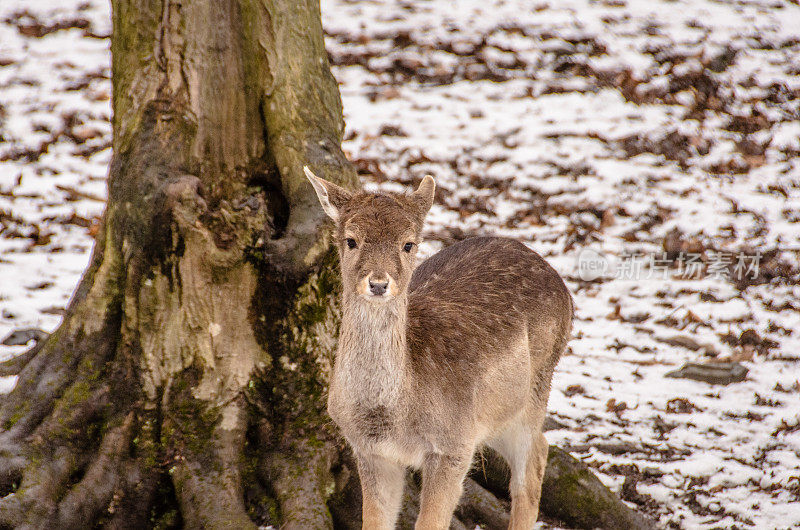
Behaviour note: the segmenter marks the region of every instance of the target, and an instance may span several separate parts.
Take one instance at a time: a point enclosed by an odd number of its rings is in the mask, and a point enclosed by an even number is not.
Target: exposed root
[[[271,453],[264,458],[261,471],[262,478],[272,485],[280,505],[283,523],[281,530],[299,530],[311,528],[319,529],[332,528],[333,522],[326,503],[327,497],[326,490],[333,488],[333,480],[329,471],[334,449],[328,444],[313,446],[307,443],[298,442],[293,445],[292,450]]]
[[[98,454],[88,467],[81,481],[68,492],[59,503],[58,512],[50,528],[76,528],[85,526],[109,506],[112,497],[120,482],[120,469],[122,460],[130,441],[131,427],[133,420],[133,413],[129,413],[122,425],[111,429],[106,433],[100,446]]]
[[[210,529],[235,528],[244,530],[251,529],[256,530],[256,525],[250,520],[245,507],[241,481],[240,460],[244,445],[244,415],[239,404],[235,402],[227,405],[226,410],[222,412],[222,421],[215,428],[207,447],[185,447],[170,471],[184,520],[185,527]],[[226,426],[226,418],[232,423]]]
[[[17,356],[0,363],[0,377],[12,376],[17,375],[26,367],[42,349],[46,341],[43,340],[25,352]]]
[[[121,424],[108,430],[105,434],[96,454],[90,458],[72,443],[67,443],[58,447],[52,457],[45,456],[46,452],[29,460],[19,454],[11,455],[0,458],[0,483],[5,488],[12,483],[20,482],[14,495],[10,495],[0,500],[0,527],[27,528],[81,528],[91,524],[108,508],[115,493],[123,482],[121,471],[126,469],[125,461],[130,442],[134,413],[130,412]],[[70,488],[70,483],[85,469],[79,482]],[[69,419],[76,420],[84,416],[78,414]],[[46,464],[37,463],[40,458],[46,458]]]
[[[40,522],[47,521],[55,511],[57,506],[56,501],[63,490],[71,475],[79,466],[78,458],[68,448],[60,447],[52,459],[43,464],[31,462],[24,471],[21,483],[16,493],[0,500],[0,524],[20,530],[25,529],[41,528]]]
[[[40,355],[34,356],[21,371],[16,385],[12,392],[4,396],[0,410],[0,428],[7,431],[3,433],[5,438],[21,438],[16,435],[12,436],[8,431],[16,431],[21,432],[23,436],[30,432],[46,415],[53,401],[63,388],[62,379],[64,386],[68,381],[63,376],[68,371],[62,368],[60,377],[54,364],[49,361],[53,348],[49,348]],[[26,416],[25,422],[18,421],[22,416]],[[39,419],[34,418],[31,413],[36,414]],[[31,409],[31,404],[35,404],[35,408]],[[40,384],[44,379],[45,385]]]
[[[583,463],[557,447],[550,446],[543,484],[540,511],[575,528],[627,528],[631,530],[643,530],[653,528],[654,524],[629,507],[599,481]],[[508,466],[501,456],[491,449],[485,449],[482,454],[481,465],[471,473],[471,478],[486,489],[501,498],[507,498],[510,473]]]
[[[464,491],[456,511],[456,516],[473,528],[478,524],[486,530],[501,530],[507,528],[510,519],[507,507],[492,494],[470,478],[467,478],[464,484]]]
[[[212,529],[235,528],[244,530],[251,529],[256,530],[256,525],[248,518],[239,486],[233,487],[230,483],[232,477],[223,470],[212,471],[199,462],[184,462],[175,466],[172,471],[172,476],[185,524],[187,528],[201,528]]]
[[[147,528],[152,526],[151,515],[151,509],[154,504],[158,489],[160,474],[139,461],[127,463],[121,473],[121,483],[109,507],[111,517],[104,527],[108,530],[127,530],[133,528]]]
[[[6,435],[8,440],[20,440],[26,437],[51,413],[56,401],[63,395],[65,390],[75,378],[75,371],[78,361],[73,358],[70,362],[65,355],[53,355],[51,351],[46,351],[32,359],[22,372],[15,388],[6,398],[0,408],[0,426],[7,429]],[[77,355],[72,357],[79,359]]]
[[[597,477],[583,463],[557,447],[550,446],[548,456],[548,460],[544,479],[541,506],[543,511],[554,516],[572,526],[580,528],[625,528],[631,530],[649,530],[656,527],[654,523],[629,507],[616,495],[603,485]]]
[[[356,465],[351,452],[345,448],[339,455],[339,461],[333,471],[335,486],[333,493],[328,500],[328,505],[336,528],[342,530],[359,530],[361,526],[361,489],[356,469]]]
[[[54,439],[72,439],[86,437],[86,426],[91,424],[105,411],[109,404],[109,388],[104,385],[90,392],[85,387],[85,383],[77,382],[72,385],[56,403],[52,412],[31,434],[27,441],[38,444],[52,443]]]

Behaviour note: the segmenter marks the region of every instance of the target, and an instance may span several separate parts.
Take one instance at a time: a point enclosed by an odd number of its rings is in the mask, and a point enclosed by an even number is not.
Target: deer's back
[[[423,262],[414,272],[410,283],[408,335],[410,354],[418,370],[427,373],[429,377],[444,378],[469,393],[472,389],[474,380],[493,362],[500,362],[512,342],[527,331],[530,343],[541,346],[538,351],[535,347],[530,354],[543,359],[532,359],[532,366],[555,364],[571,330],[572,300],[560,276],[540,256],[518,241],[497,237],[476,237],[452,245]],[[555,354],[555,359],[545,358]]]

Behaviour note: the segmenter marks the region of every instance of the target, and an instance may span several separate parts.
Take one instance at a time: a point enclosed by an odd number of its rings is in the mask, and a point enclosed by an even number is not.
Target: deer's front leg
[[[450,525],[453,513],[461,495],[463,487],[463,481],[470,467],[472,458],[472,451],[457,456],[433,454],[426,457],[422,470],[422,480],[421,503],[419,514],[415,527],[416,530],[447,530]]]
[[[362,488],[362,528],[366,530],[394,530],[401,503],[404,484],[405,467],[374,454],[357,455],[358,472]]]

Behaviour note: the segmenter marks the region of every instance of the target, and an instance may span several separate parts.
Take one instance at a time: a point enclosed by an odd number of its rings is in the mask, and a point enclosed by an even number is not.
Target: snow
[[[566,428],[547,432],[548,441],[573,450],[613,488],[619,490],[629,465],[639,469],[638,491],[653,498],[645,508],[666,528],[788,528],[800,526],[800,430],[791,428],[800,418],[800,188],[800,5],[774,0],[542,0],[433,0],[322,0],[323,19],[334,73],[340,83],[347,128],[344,149],[362,171],[367,189],[403,190],[430,172],[437,180],[440,196],[429,217],[424,253],[430,254],[464,234],[490,233],[518,237],[543,255],[565,277],[577,303],[574,337],[555,374],[549,410]],[[110,146],[110,22],[107,2],[99,0],[40,0],[0,4],[0,257],[0,338],[20,327],[54,330],[90,256],[93,233],[102,214]],[[741,290],[733,282],[706,274],[688,280],[675,269],[651,274],[644,259],[638,280],[613,273],[592,282],[581,281],[577,268],[582,250],[592,249],[620,268],[633,265],[626,255],[659,256],[674,228],[706,253],[779,249],[778,258],[793,272]],[[738,359],[750,370],[745,381],[724,386],[663,376],[688,361],[707,362],[710,353],[718,359]],[[88,22],[37,37],[24,34],[31,24],[47,25],[82,18]],[[0,360],[25,352],[25,346],[0,347]],[[699,343],[696,350],[663,341],[678,336]],[[761,343],[745,345],[742,333],[752,329]],[[10,391],[16,379],[1,378],[0,392]],[[610,444],[630,444],[636,451],[610,451]]]

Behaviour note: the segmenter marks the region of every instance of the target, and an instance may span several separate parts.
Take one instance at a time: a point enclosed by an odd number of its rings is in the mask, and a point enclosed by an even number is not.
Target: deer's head
[[[352,192],[316,176],[306,166],[305,173],[313,186],[325,213],[336,222],[335,237],[340,256],[344,293],[357,295],[374,302],[383,302],[406,292],[415,265],[416,255],[425,216],[433,204],[435,185],[432,177],[426,175],[416,191],[409,195],[381,193]]]

